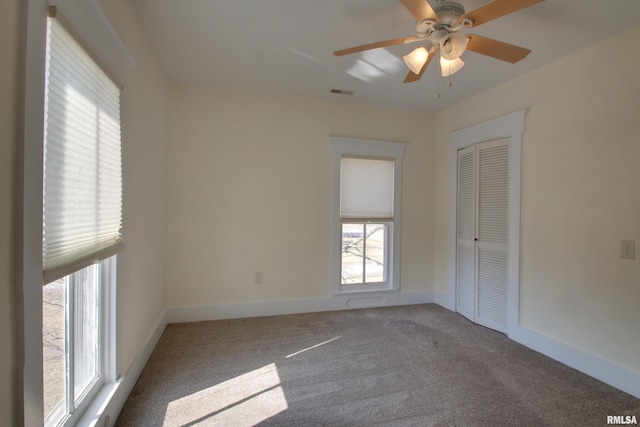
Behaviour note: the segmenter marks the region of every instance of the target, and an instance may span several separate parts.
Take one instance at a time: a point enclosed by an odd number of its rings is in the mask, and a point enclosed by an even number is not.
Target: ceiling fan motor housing
[[[465,14],[465,8],[460,4],[456,2],[452,1],[441,1],[432,6],[433,8],[437,15],[438,15],[439,21],[438,25],[445,27],[454,26],[458,25],[459,19],[461,16]]]

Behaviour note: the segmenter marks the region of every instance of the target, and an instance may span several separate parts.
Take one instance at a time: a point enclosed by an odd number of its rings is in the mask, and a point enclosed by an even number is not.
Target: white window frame
[[[390,238],[393,234],[393,222],[384,220],[374,219],[369,220],[355,219],[341,219],[341,235],[343,238],[343,225],[352,224],[362,225],[364,227],[368,225],[375,225],[379,224],[384,226],[385,239],[384,240],[384,258],[383,262],[384,268],[383,280],[380,282],[367,282],[360,284],[346,284],[346,286],[352,288],[351,290],[372,290],[372,287],[386,288],[386,285],[380,285],[381,282],[385,284],[389,282],[389,270],[390,256],[389,258],[391,244],[390,243]],[[366,228],[363,232],[363,247],[362,268],[363,278],[366,277],[367,267],[366,258],[367,260],[367,243]],[[341,271],[342,269],[342,256],[344,249],[344,243],[342,240],[341,245]],[[341,278],[341,284],[344,288],[345,284],[342,281],[342,276]]]
[[[401,231],[401,210],[402,164],[406,143],[336,137],[331,137],[329,141],[331,156],[331,285],[333,295],[342,295],[377,292],[396,292],[400,290],[400,253]],[[341,278],[342,262],[342,223],[353,222],[362,223],[358,221],[343,221],[340,217],[340,196],[341,186],[340,182],[341,166],[342,157],[369,158],[385,159],[394,161],[393,190],[393,217],[388,221],[383,221],[387,225],[386,277],[386,281],[377,283],[365,284],[342,284]],[[380,221],[371,220],[375,223]]]
[[[18,166],[18,201],[22,213],[18,216],[16,278],[22,289],[18,294],[22,304],[18,321],[18,342],[22,347],[19,353],[21,399],[18,400],[18,424],[23,425],[44,425],[42,371],[43,363],[42,340],[42,295],[43,287],[42,256],[42,173],[44,121],[44,85],[47,17],[49,5],[55,5],[91,50],[118,81],[123,82],[134,66],[133,60],[96,0],[27,0],[25,8],[25,35],[23,39],[23,77],[20,88],[23,111],[20,117],[20,162]],[[107,299],[109,306],[105,311],[110,317],[104,325],[111,344],[104,349],[103,360],[111,362],[104,366],[105,383],[91,403],[87,402],[88,406],[80,423],[88,424],[95,423],[104,411],[107,403],[119,385],[117,361],[116,290],[115,286],[117,262],[114,257],[108,269],[112,283],[111,292]]]
[[[64,402],[51,413],[49,422],[45,419],[45,426],[66,426],[75,425],[98,395],[102,389],[117,380],[115,350],[115,324],[117,255],[96,263],[99,265],[98,280],[100,302],[98,319],[99,347],[97,356],[98,362],[98,380],[85,390],[85,394],[75,407],[69,405],[73,405],[78,396],[72,395],[71,400]],[[74,360],[67,354],[65,364],[69,364],[69,372],[74,373]],[[73,305],[68,304],[64,306],[67,315],[76,309]],[[76,337],[68,337],[65,330],[65,340],[75,340]],[[72,382],[70,389],[73,390],[73,376],[67,380]],[[65,293],[68,294],[69,290],[65,288]],[[76,273],[72,273],[68,276],[72,276]],[[64,297],[68,300],[68,295]]]

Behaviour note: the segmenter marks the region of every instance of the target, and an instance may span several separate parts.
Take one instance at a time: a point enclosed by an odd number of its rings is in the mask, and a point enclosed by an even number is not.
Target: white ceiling
[[[160,60],[172,80],[182,82],[282,94],[338,99],[389,107],[437,111],[569,54],[640,22],[640,0],[549,0],[463,32],[473,33],[531,49],[532,53],[522,61],[514,65],[470,52],[464,53],[465,67],[451,78],[453,87],[448,87],[448,79],[439,77],[437,63],[433,62],[420,81],[408,84],[402,83],[408,71],[401,58],[417,45],[400,45],[339,57],[332,55],[333,50],[399,37],[415,35],[415,18],[396,0],[132,0]],[[458,0],[469,11],[483,5],[488,0]],[[353,96],[329,94],[333,88],[356,92]],[[440,98],[435,97],[439,86]]]

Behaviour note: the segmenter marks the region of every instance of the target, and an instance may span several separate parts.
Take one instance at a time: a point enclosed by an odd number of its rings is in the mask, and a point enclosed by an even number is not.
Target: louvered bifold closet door
[[[497,140],[476,144],[476,178],[477,182],[476,215],[477,226],[476,231],[477,240],[476,245],[476,323],[483,325],[502,332],[506,332],[507,320],[508,240],[508,140]]]
[[[457,217],[456,232],[457,236],[456,291],[456,311],[475,322],[475,245],[474,241],[475,231],[475,146],[458,151],[457,202]]]

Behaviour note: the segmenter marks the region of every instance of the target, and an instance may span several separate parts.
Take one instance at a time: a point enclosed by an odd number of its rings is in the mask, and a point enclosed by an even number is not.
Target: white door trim
[[[477,143],[498,139],[509,139],[509,242],[507,318],[507,335],[516,330],[519,325],[519,262],[520,240],[520,206],[522,133],[524,129],[526,110],[521,110],[504,116],[452,132],[448,134],[450,174],[452,184],[450,196],[450,210],[453,218],[457,218],[456,190],[457,186],[457,154],[458,150]],[[456,302],[456,220],[452,220],[450,224],[449,236],[450,248],[449,278],[447,307],[455,312]]]

